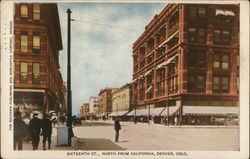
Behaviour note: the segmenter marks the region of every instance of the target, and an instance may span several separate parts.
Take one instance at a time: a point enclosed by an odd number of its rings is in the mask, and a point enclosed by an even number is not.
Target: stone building
[[[90,119],[96,119],[99,113],[99,97],[90,97],[89,100],[89,113]]]
[[[233,4],[168,4],[160,14],[155,16],[149,24],[145,28],[144,32],[133,45],[133,79],[132,88],[133,92],[132,101],[134,111],[127,115],[146,116],[150,119],[153,116],[166,116],[169,122],[186,124],[195,123],[210,123],[223,117],[237,116],[239,103],[239,5]],[[178,121],[173,121],[172,116],[178,117]]]
[[[108,116],[116,117],[116,116],[125,118],[123,117],[132,109],[131,105],[132,91],[132,86],[129,82],[128,84],[126,84],[112,93],[112,113]]]
[[[62,42],[60,25],[57,4],[23,3],[15,3],[14,28],[15,39],[14,62],[15,69],[14,94],[14,102],[15,108],[28,114],[35,110],[45,113],[53,110],[58,113],[61,112],[63,100],[63,90],[62,88],[63,82],[61,74],[59,70],[59,51],[62,50]]]

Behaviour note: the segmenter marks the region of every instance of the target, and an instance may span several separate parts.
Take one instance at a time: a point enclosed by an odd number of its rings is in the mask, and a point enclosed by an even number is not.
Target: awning
[[[178,106],[169,106],[169,113],[168,111],[168,107],[165,108],[166,107],[162,107],[166,109],[164,109],[164,111],[159,115],[163,116],[167,116],[167,115],[171,116],[175,114],[178,110],[180,107]]]
[[[116,112],[112,112],[109,116],[124,116],[129,112],[127,111],[120,111]]]
[[[152,71],[154,69],[152,69],[148,71],[143,75],[145,76],[149,75]]]
[[[152,109],[139,109],[136,110],[136,116],[148,116],[149,114],[149,110],[150,110],[150,116],[153,111],[153,107]],[[134,116],[135,114],[135,110],[131,111],[131,112],[126,115],[128,116]]]
[[[216,9],[216,11],[215,15],[217,16],[218,15],[231,16],[235,16],[235,13],[234,12],[230,10]]]
[[[152,88],[152,86],[150,86],[146,91],[147,94]]]
[[[146,57],[150,56],[155,50],[152,50],[151,52],[146,55]]]
[[[143,74],[139,76],[138,79],[140,79],[144,78],[144,75]]]
[[[191,115],[208,116],[206,115],[213,116],[238,116],[239,114],[239,107],[233,107],[211,106],[183,106],[183,115]]]
[[[171,63],[175,63],[173,61],[178,55],[177,53],[176,55],[170,58],[166,61],[162,62],[161,64],[157,65],[156,69],[158,69],[162,67]]]
[[[179,30],[178,30],[174,33],[168,38],[161,43],[158,47],[159,48],[163,46],[163,45],[167,43],[174,37],[178,37],[179,35],[178,36]]]
[[[133,82],[137,81],[137,79],[136,77],[133,81],[132,79],[132,83],[135,83]]]

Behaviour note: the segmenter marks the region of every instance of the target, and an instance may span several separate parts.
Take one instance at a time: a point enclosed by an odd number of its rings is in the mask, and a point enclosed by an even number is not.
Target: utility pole
[[[71,57],[70,53],[71,43],[71,10],[69,9],[67,10],[68,18],[68,45],[67,56],[68,60],[67,67],[67,110],[68,108],[67,119],[68,135],[68,146],[71,146],[71,138],[73,134],[72,125],[72,100],[71,83],[71,65],[70,61]]]

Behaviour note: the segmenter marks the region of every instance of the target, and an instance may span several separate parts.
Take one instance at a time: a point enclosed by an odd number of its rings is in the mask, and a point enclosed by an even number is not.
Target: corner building
[[[61,74],[59,70],[59,51],[62,50],[62,45],[61,32],[58,11],[57,4],[21,3],[16,3],[15,6],[14,25],[15,41],[14,62],[15,68],[14,97],[14,101],[15,107],[24,113],[28,114],[35,110],[44,113],[54,110],[58,113],[62,111],[62,105],[64,96],[63,91],[63,82]]]
[[[155,16],[149,24],[145,27],[145,31],[133,45],[133,93],[132,102],[135,113],[142,109],[147,109],[146,114],[149,118],[152,116],[164,116],[164,111],[166,117],[176,116],[178,119],[178,124],[186,124],[192,122],[211,122],[214,117],[224,117],[232,115],[238,115],[239,95],[239,5],[229,4],[217,5],[219,4],[168,4],[160,14]],[[163,108],[158,111],[157,108]]]

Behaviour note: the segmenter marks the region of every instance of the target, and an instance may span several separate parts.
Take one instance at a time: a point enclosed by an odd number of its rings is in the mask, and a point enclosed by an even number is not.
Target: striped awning
[[[129,112],[127,111],[120,111],[116,112],[112,112],[109,116],[124,116]]]
[[[180,107],[178,106],[169,106],[169,109],[168,107],[164,107],[164,110],[161,114],[161,116],[169,116],[167,115],[171,116],[175,114],[176,114]]]
[[[162,62],[161,64],[157,65],[156,69],[158,69],[162,67],[171,63],[174,63],[173,59],[174,60],[178,55],[177,53],[176,55],[170,58],[166,61]]]
[[[239,107],[234,107],[216,106],[183,106],[183,113],[181,114],[185,115],[206,116],[238,116],[239,114]]]
[[[150,116],[153,111],[153,107],[152,109],[137,109],[136,112],[136,116],[148,116],[150,112]],[[132,110],[131,112],[126,115],[128,116],[134,116],[135,114],[135,110]]]

